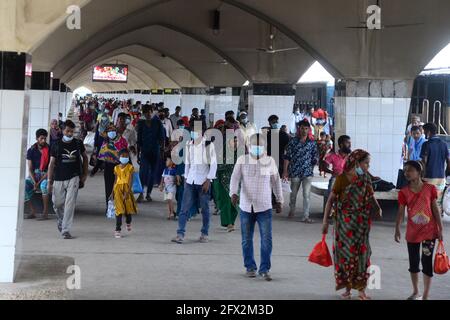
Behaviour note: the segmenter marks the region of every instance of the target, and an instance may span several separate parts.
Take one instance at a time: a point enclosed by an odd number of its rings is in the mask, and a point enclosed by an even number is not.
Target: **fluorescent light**
[[[248,79],[247,82],[246,80],[242,86],[249,86],[250,83]]]

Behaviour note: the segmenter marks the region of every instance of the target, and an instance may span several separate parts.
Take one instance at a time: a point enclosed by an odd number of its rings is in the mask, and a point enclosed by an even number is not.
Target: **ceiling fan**
[[[381,26],[381,29],[394,28],[406,27],[422,25],[425,23],[404,23],[404,24],[384,25]],[[345,28],[350,29],[363,29],[375,31],[380,30],[378,29],[369,29],[367,25],[367,21],[361,21],[359,26],[348,26]],[[377,1],[376,5],[380,7],[381,9],[380,0],[377,0]]]
[[[269,43],[268,47],[252,48],[230,48],[225,50],[225,51],[234,52],[259,52],[269,54],[273,54],[283,52],[291,51],[300,49],[300,47],[282,48],[275,48],[275,31],[274,26],[270,25],[269,39]]]

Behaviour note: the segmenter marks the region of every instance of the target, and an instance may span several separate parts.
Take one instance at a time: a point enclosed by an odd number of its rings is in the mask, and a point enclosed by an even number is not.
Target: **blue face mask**
[[[250,153],[255,156],[259,156],[258,157],[264,154],[265,148],[264,146],[252,145],[251,145],[250,149]]]
[[[120,163],[124,165],[129,163],[129,158],[124,157],[120,157],[119,162],[120,160]]]
[[[271,125],[271,128],[274,129],[279,129],[280,128],[278,123],[275,123]]]
[[[364,172],[362,168],[361,167],[357,167],[356,170],[357,175],[361,176],[364,175]]]
[[[193,140],[197,140],[199,136],[198,132],[192,131],[191,132],[191,137]]]
[[[62,138],[63,141],[66,142],[71,142],[73,139],[73,137],[71,137],[64,135]]]
[[[115,139],[117,135],[118,134],[114,131],[111,131],[107,133],[109,139]]]
[[[185,128],[185,126],[179,126],[179,130],[180,129],[184,130]]]

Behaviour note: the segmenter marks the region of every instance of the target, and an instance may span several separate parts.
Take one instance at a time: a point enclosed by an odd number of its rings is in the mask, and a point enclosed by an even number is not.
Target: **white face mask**
[[[71,142],[73,139],[73,137],[71,137],[64,135],[62,138],[63,141],[66,142]]]

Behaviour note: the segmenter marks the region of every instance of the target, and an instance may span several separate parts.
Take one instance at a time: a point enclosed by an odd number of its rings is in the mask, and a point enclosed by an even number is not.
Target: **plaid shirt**
[[[271,195],[273,189],[277,202],[283,203],[283,197],[280,177],[278,171],[275,160],[271,157],[265,156],[258,160],[254,159],[249,155],[243,155],[238,158],[231,177],[230,192],[230,197],[234,194],[238,195],[239,184],[240,186],[240,209],[246,212],[252,212],[252,208],[255,213],[267,211],[272,208],[272,200]]]
[[[313,176],[313,167],[317,164],[318,160],[318,155],[317,146],[315,142],[309,139],[308,138],[304,144],[298,137],[294,137],[296,138],[291,139],[287,147],[286,152],[285,159],[289,161],[288,173],[290,178],[301,178]]]

